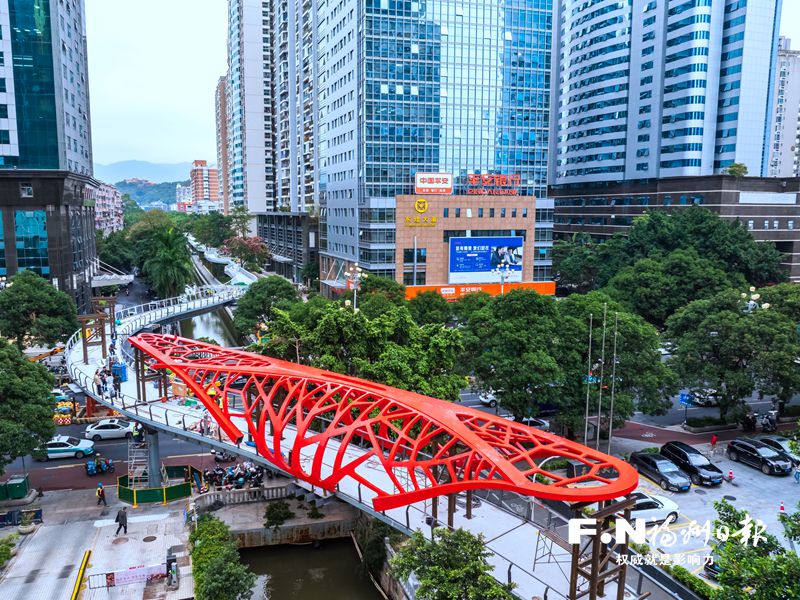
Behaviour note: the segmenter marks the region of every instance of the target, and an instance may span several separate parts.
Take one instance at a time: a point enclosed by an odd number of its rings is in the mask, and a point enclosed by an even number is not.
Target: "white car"
[[[630,495],[637,501],[631,509],[631,519],[643,519],[649,524],[655,524],[664,522],[668,524],[672,523],[678,519],[679,513],[679,507],[675,502],[663,496],[657,495],[652,495],[642,492],[634,492]]]
[[[94,444],[92,441],[82,440],[70,436],[60,435],[52,438],[45,446],[45,453],[42,460],[72,457],[81,459],[94,453]]]
[[[109,419],[103,419],[86,427],[84,436],[88,439],[96,441],[107,439],[129,438],[133,436],[134,424],[131,422],[115,418]]]
[[[550,431],[550,424],[549,420],[538,417],[525,417],[518,423],[531,427],[540,429],[546,431]],[[514,416],[511,414],[503,414],[502,417],[508,420],[514,421]]]
[[[480,393],[478,397],[480,402],[485,405],[493,408],[497,406],[498,402],[495,393],[491,391],[487,392]]]

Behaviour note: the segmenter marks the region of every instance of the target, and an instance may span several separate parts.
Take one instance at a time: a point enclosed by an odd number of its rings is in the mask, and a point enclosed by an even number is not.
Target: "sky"
[[[204,159],[216,164],[215,102],[214,93],[218,79],[226,70],[227,0],[85,0],[89,70],[90,100],[94,161],[102,165],[125,160],[144,160],[152,162],[173,163]]]
[[[215,116],[214,91],[219,77],[226,72],[227,0],[85,0],[87,25],[91,111],[94,159],[96,163],[107,164],[124,160],[142,160],[167,163],[187,162],[200,158],[216,163]],[[783,0],[781,34],[793,38],[793,49],[800,49],[800,0]]]

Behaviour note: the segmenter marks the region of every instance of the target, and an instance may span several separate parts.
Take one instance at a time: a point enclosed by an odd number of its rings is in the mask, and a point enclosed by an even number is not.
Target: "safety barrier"
[[[266,500],[282,499],[287,497],[290,484],[274,487],[241,489],[223,490],[213,490],[197,496],[194,501],[195,505],[198,509],[204,509],[217,502],[227,505],[232,504],[239,504],[255,502]]]
[[[188,469],[188,481],[183,481],[179,483],[155,488],[133,488],[129,486],[128,474],[117,477],[117,486],[118,498],[122,501],[130,504],[135,508],[138,504],[157,503],[166,504],[173,501],[187,498],[192,496],[192,480],[195,473],[200,474],[199,470],[190,465],[165,466],[167,476],[171,478],[180,477],[186,479]]]
[[[83,580],[90,556],[92,551],[88,548],[85,552],[82,560],[79,569],[73,588],[71,596],[71,600],[76,600],[80,596]]]

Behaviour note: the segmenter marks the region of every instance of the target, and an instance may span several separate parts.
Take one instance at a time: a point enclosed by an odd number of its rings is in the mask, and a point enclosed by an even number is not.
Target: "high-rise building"
[[[220,184],[220,196],[222,201],[223,213],[228,214],[229,208],[230,192],[228,188],[230,174],[229,169],[228,144],[228,118],[227,99],[228,93],[227,76],[222,76],[219,80],[215,92],[216,124],[217,162]]]
[[[790,38],[779,37],[778,54],[774,83],[772,115],[773,119],[770,131],[770,154],[768,175],[772,177],[797,177],[800,173],[800,51],[792,50]]]
[[[206,160],[194,160],[190,172],[190,186],[192,190],[192,202],[204,201],[219,202],[220,198],[220,190],[218,169],[209,166]]]
[[[74,297],[79,310],[88,310],[91,296],[91,280],[96,271],[94,198],[99,184],[92,177],[92,152],[84,9],[83,0],[0,0],[0,276],[10,276],[21,270],[32,270]]]
[[[547,182],[552,12],[552,0],[444,0],[435,3],[382,0],[343,0],[319,4],[319,168],[321,208],[320,237],[322,291],[328,294],[345,289],[345,274],[355,263],[372,274],[405,280],[405,273],[398,273],[397,223],[398,203],[411,201],[416,173],[442,173],[438,179],[452,180],[454,198],[488,193],[483,206],[468,207],[472,220],[447,221],[444,214],[420,216],[443,231],[441,238],[516,235],[482,226],[479,213],[507,209],[475,181],[516,181],[515,192],[529,200],[528,212],[541,211],[534,233],[524,241],[536,255],[530,272],[533,279],[550,280],[552,205],[544,199]]]
[[[123,210],[122,195],[117,188],[112,185],[101,182],[95,194],[95,227],[106,236],[111,233],[123,230]]]
[[[550,183],[557,185],[718,174],[733,163],[745,163],[751,175],[766,175],[768,166],[772,101],[781,0],[595,0],[558,0],[554,17],[552,131],[554,139]]]
[[[273,51],[272,14],[272,0],[230,0],[228,24],[228,129],[230,206],[245,206],[253,213],[263,213],[274,208],[274,170],[272,72]]]

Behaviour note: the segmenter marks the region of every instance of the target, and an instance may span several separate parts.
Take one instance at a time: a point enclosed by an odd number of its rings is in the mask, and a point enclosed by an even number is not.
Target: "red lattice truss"
[[[261,457],[294,476],[333,492],[339,482],[349,477],[375,492],[373,507],[380,511],[467,489],[500,489],[536,497],[570,501],[597,501],[623,496],[637,487],[638,475],[628,464],[602,453],[552,434],[470,408],[348,376],[178,337],[144,333],[130,339],[131,344],[144,352],[150,369],[169,369],[189,387],[234,444],[241,442],[248,433]],[[574,459],[585,465],[579,476],[565,477],[538,467],[547,456]],[[221,392],[214,396],[208,393],[216,381]]]

